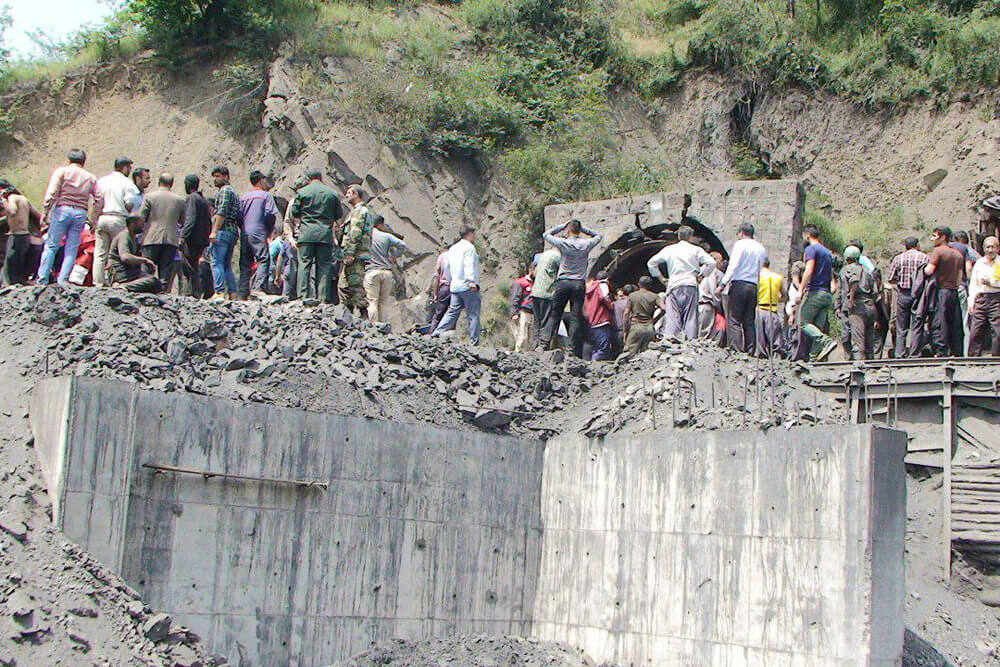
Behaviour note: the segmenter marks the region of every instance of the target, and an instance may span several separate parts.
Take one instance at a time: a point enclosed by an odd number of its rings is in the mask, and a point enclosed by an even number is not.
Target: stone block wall
[[[802,255],[801,229],[804,212],[804,190],[797,180],[768,180],[760,181],[705,182],[696,185],[690,194],[691,202],[688,214],[707,226],[727,248],[731,248],[739,225],[745,221],[753,223],[757,229],[757,237],[769,250],[772,267],[783,272]],[[545,221],[547,229],[575,218],[604,235],[603,243],[590,255],[594,259],[634,226],[635,212],[642,213],[642,226],[681,223],[685,193],[654,193],[607,200],[552,205],[545,208]]]

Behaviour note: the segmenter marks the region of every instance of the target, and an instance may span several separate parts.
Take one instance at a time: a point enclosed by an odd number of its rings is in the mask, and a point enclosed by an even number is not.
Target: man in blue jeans
[[[239,298],[245,300],[253,292],[263,294],[268,283],[268,274],[270,270],[270,256],[268,240],[274,227],[278,214],[277,206],[273,196],[269,191],[270,185],[266,176],[260,170],[253,170],[249,178],[253,188],[239,197],[239,204],[243,223],[242,228],[239,282]],[[253,271],[254,260],[258,267]]]
[[[224,166],[216,166],[212,172],[213,182],[219,190],[216,197],[214,214],[212,220],[212,230],[209,239],[214,292],[212,299],[237,299],[237,285],[232,266],[232,259],[235,246],[239,239],[239,198],[230,184],[230,176],[228,168]]]
[[[451,279],[450,286],[450,302],[448,310],[432,333],[432,337],[440,336],[444,332],[454,330],[460,313],[464,308],[468,321],[468,332],[470,340],[475,346],[479,344],[481,299],[479,281],[480,266],[478,254],[473,244],[475,237],[475,229],[467,226],[460,230],[460,240],[449,249],[447,255]]]
[[[76,260],[83,230],[88,220],[88,209],[92,201],[94,214],[91,226],[96,228],[96,219],[104,208],[103,196],[95,176],[84,169],[87,154],[81,149],[72,149],[67,154],[68,164],[54,170],[50,179],[43,202],[44,210],[49,226],[38,272],[38,283],[43,285],[50,284],[54,260],[60,246],[65,240],[64,254],[58,277],[58,285],[69,286],[68,279]]]

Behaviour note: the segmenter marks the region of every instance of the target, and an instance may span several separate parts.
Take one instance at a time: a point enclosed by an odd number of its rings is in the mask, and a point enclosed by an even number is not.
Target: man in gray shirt
[[[380,219],[373,230],[370,253],[372,258],[366,263],[366,271],[363,278],[363,285],[368,303],[368,314],[371,322],[386,322],[384,309],[393,290],[394,280],[393,269],[396,265],[396,257],[409,249],[404,241],[388,232],[384,220]]]
[[[561,255],[560,266],[554,288],[552,310],[545,327],[541,334],[540,346],[542,350],[548,349],[550,343],[558,330],[566,304],[570,303],[570,319],[568,325],[568,333],[571,343],[572,353],[579,358],[583,358],[583,309],[586,288],[585,284],[589,262],[589,254],[603,239],[602,235],[583,227],[579,220],[574,219],[545,232],[544,239],[559,251]],[[556,236],[566,230],[566,237]]]

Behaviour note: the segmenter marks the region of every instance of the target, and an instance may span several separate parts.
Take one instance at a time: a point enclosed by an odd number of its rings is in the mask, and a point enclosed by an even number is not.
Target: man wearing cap
[[[844,251],[845,264],[839,275],[839,307],[849,323],[851,356],[855,360],[872,359],[874,346],[875,302],[877,294],[877,282],[872,272],[866,269],[860,262],[862,256],[861,249],[856,246],[848,246]]]
[[[104,196],[104,206],[98,218],[95,233],[95,252],[93,266],[93,282],[95,286],[106,286],[110,284],[106,272],[106,267],[111,244],[114,239],[125,227],[127,214],[133,210],[133,206],[140,196],[140,191],[131,178],[133,163],[130,158],[122,156],[115,160],[113,171],[99,179],[97,183]]]

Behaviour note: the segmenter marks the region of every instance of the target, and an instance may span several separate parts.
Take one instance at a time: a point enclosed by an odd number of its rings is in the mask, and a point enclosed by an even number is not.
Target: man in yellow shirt
[[[769,268],[769,260],[765,259],[760,274],[758,285],[757,309],[755,325],[756,331],[756,356],[761,357],[784,356],[783,313],[781,303],[786,300],[786,286],[783,277]]]

